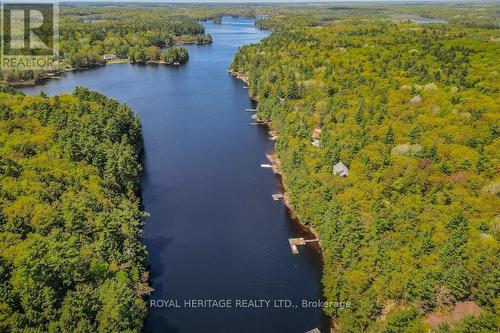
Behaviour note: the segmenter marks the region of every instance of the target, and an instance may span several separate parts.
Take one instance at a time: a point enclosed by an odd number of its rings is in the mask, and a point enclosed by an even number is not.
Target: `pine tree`
[[[297,99],[299,96],[298,86],[294,75],[293,72],[289,72],[286,79],[286,98],[291,99]]]
[[[390,126],[387,131],[384,137],[384,143],[388,145],[390,145],[394,144],[395,140],[395,136],[394,131],[392,127],[393,126]]]

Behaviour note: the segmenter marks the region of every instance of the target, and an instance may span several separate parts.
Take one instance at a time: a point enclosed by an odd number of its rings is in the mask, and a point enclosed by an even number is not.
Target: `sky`
[[[304,4],[327,3],[371,2],[377,2],[381,3],[385,2],[396,3],[432,3],[455,2],[495,2],[499,0],[245,0],[171,0],[7,0],[5,1],[18,2],[52,2],[57,1],[61,4],[68,3],[144,3],[194,3],[198,4],[209,3],[249,4],[268,3],[287,3]]]
[[[346,2],[449,2],[455,0],[308,0],[251,0],[247,1],[239,0],[59,0],[60,3],[67,3],[90,2],[112,2],[119,3],[117,2],[138,3],[179,3],[177,2],[186,3],[237,3],[239,4],[250,3],[277,2],[282,3],[308,3],[329,2],[333,3]],[[31,0],[28,2],[38,2],[48,1],[48,0]],[[16,0],[21,2],[24,0]],[[469,2],[465,0],[464,2]],[[483,1],[485,2],[489,0]]]

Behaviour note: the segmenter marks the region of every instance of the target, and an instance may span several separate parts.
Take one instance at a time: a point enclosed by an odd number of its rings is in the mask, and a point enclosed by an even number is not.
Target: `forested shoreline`
[[[250,97],[259,101],[257,116],[276,132],[276,151],[293,214],[319,234],[324,257],[323,288],[327,301],[352,303],[352,308],[325,308],[336,332],[434,332],[487,333],[500,331],[499,301],[500,129],[500,34],[497,5],[415,6],[363,5],[305,7],[261,6],[239,8],[157,7],[63,7],[61,25],[61,64],[68,70],[89,68],[115,62],[183,64],[190,56],[179,44],[212,42],[199,21],[208,19],[217,24],[223,15],[270,15],[257,21],[259,28],[273,30],[272,35],[259,43],[240,48],[229,70],[248,83]],[[139,119],[128,106],[80,86],[72,94],[27,96],[10,87],[0,87],[0,332],[141,332],[147,311],[145,300],[149,292],[146,249],[143,243],[143,219],[147,214],[141,209],[139,179],[141,171],[142,129]],[[40,82],[47,72],[4,73],[4,84]],[[448,24],[415,24],[404,18],[410,15],[444,19]],[[467,317],[446,321],[457,305],[472,305]],[[443,321],[438,328],[432,320]]]
[[[146,311],[144,298],[149,292],[145,247],[143,243],[143,218],[146,214],[140,209],[139,180],[141,168],[138,158],[142,148],[142,129],[139,120],[127,106],[85,88],[76,88],[73,94],[29,97],[10,88],[1,88],[0,97],[0,290],[2,297],[0,308],[0,332],[38,331],[43,332],[141,332]]]
[[[259,44],[241,47],[229,69],[249,82],[249,94],[259,102],[257,115],[277,132],[276,150],[294,213],[304,222],[319,232],[324,253],[323,290],[328,301],[351,301],[355,305],[350,309],[326,309],[338,331],[345,332],[426,332],[430,327],[430,315],[444,315],[460,302],[472,301],[481,307],[482,315],[449,324],[444,322],[438,330],[444,332],[496,332],[498,328],[498,218],[500,202],[498,194],[499,126],[499,67],[495,58],[500,51],[498,29],[479,29],[473,23],[420,25],[406,22],[352,18],[332,22],[302,15],[290,15],[261,20],[257,23],[275,32]],[[341,162],[349,168],[347,178],[334,174],[333,166]]]
[[[95,67],[117,62],[143,63],[182,64],[188,60],[188,50],[180,45],[185,44],[206,44],[212,42],[212,37],[205,33],[204,27],[197,21],[197,17],[187,15],[181,10],[172,11],[164,9],[128,8],[110,8],[74,9],[70,7],[63,7],[61,13],[59,53],[57,60],[57,69],[49,71],[38,71],[34,70],[24,71],[7,71],[3,73],[4,84],[17,85],[29,85],[38,83],[42,80],[52,78],[61,72]]]

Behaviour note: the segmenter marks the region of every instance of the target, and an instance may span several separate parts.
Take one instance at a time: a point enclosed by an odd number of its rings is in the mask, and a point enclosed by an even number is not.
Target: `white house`
[[[316,139],[313,139],[311,143],[313,146],[318,148],[322,147],[320,140]]]
[[[334,175],[338,175],[344,177],[348,176],[349,175],[349,171],[347,166],[341,162],[339,162],[333,166],[333,173]]]
[[[106,61],[115,60],[119,58],[114,54],[105,54],[104,56],[103,54],[103,59]]]

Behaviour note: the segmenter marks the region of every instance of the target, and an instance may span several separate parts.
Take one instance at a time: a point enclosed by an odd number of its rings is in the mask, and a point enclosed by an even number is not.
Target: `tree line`
[[[258,23],[274,32],[258,44],[241,47],[230,68],[248,80],[250,94],[259,101],[257,116],[278,132],[276,148],[292,207],[302,221],[314,227],[320,234],[324,257],[323,292],[329,301],[351,301],[354,305],[349,309],[325,309],[341,332],[428,332],[427,314],[448,310],[461,301],[475,301],[485,312],[479,317],[467,319],[451,328],[444,325],[439,329],[443,332],[496,332],[498,328],[499,282],[499,248],[497,227],[500,202],[498,163],[499,159],[500,82],[497,55],[500,51],[499,43],[489,41],[493,31],[454,24],[417,24],[359,17],[341,21],[324,21],[320,26],[302,15],[266,18]],[[341,161],[350,168],[348,178],[334,175],[332,167]],[[319,141],[312,146],[313,129],[321,129]]]
[[[139,192],[139,176],[142,168],[137,158],[142,148],[142,131],[140,122],[129,107],[85,88],[76,88],[73,94],[51,96],[29,97],[10,89],[0,91],[0,264],[0,332],[38,331],[45,332],[140,332],[146,312],[144,297],[149,291],[147,274],[145,270],[146,256],[142,230],[144,213],[140,207]]]
[[[146,8],[123,8],[97,7],[90,9],[80,9],[63,7],[61,11],[59,32],[60,30],[59,54],[57,59],[59,70],[83,69],[103,65],[109,61],[122,60],[127,60],[134,63],[146,63],[152,61],[164,62],[170,64],[175,62],[182,63],[187,62],[187,48],[177,48],[175,44],[185,44],[189,43],[204,44],[212,42],[212,37],[205,33],[203,25],[197,22],[203,12],[197,14],[179,9],[174,10],[163,8],[159,8],[154,10]],[[13,71],[9,70],[2,73],[4,82],[9,84],[30,83],[35,83],[47,77],[47,70]]]

